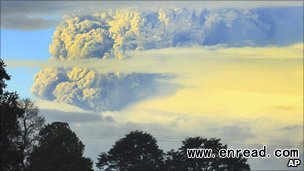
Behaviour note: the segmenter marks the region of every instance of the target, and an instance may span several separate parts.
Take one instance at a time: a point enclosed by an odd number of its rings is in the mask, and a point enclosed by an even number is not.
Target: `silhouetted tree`
[[[34,102],[29,99],[24,99],[19,101],[19,103],[18,107],[23,110],[23,115],[17,119],[21,130],[20,140],[19,138],[20,143],[19,147],[21,152],[22,163],[22,167],[24,171],[28,163],[28,158],[31,153],[32,153],[34,146],[37,142],[39,137],[39,132],[42,128],[44,124],[45,120],[43,119],[45,118],[40,115],[39,116],[39,111],[37,106],[35,106]]]
[[[226,171],[244,171],[251,170],[247,162],[247,159],[243,157],[237,158],[221,158],[217,155],[219,150],[224,148],[227,149],[227,145],[220,144],[220,139],[206,139],[199,137],[193,138],[188,138],[182,142],[182,146],[176,151],[172,150],[167,153],[166,164],[167,170],[176,171],[205,171],[209,170]],[[198,158],[196,159],[192,158],[188,158],[187,149],[191,149],[193,148],[212,149],[212,153],[216,156],[213,158]]]
[[[22,116],[23,112],[18,106],[18,97],[17,93],[12,93],[5,90],[6,86],[5,81],[10,79],[10,76],[6,73],[4,61],[0,59],[0,117],[1,124],[0,145],[0,157],[1,155],[0,162],[0,170],[20,170],[22,161],[18,144],[18,137],[20,134],[20,128],[18,124],[17,118]]]
[[[10,77],[7,73],[5,69],[6,66],[3,60],[1,58],[0,60],[0,94],[2,95],[4,91],[5,87],[6,89],[6,85],[5,81],[7,80],[10,80]]]
[[[99,156],[98,161],[96,165],[97,167],[106,171],[118,170],[121,171],[147,170],[151,171],[156,170],[162,170],[163,162],[164,159],[162,150],[159,149],[156,139],[149,134],[139,131],[133,131],[125,136],[125,137],[117,141],[114,146],[110,149],[108,153],[101,153]]]
[[[40,141],[38,146],[34,148],[34,150],[30,157],[30,165],[28,169],[32,171],[39,170],[48,171],[54,171],[58,170],[71,171],[85,171],[92,170],[92,161],[88,158],[83,157],[84,146],[82,142],[78,138],[75,133],[71,131],[67,123],[59,122],[54,122],[45,126],[39,133],[41,137]]]

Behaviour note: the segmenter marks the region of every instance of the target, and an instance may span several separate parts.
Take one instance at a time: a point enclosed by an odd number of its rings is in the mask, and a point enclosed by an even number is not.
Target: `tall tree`
[[[5,69],[6,66],[3,60],[1,58],[0,60],[0,94],[2,95],[4,91],[5,87],[6,89],[6,85],[5,81],[7,80],[10,80],[10,76],[8,74]]]
[[[217,154],[220,149],[227,149],[227,145],[220,144],[220,139],[207,139],[199,137],[195,137],[193,138],[188,138],[182,142],[182,146],[176,151],[172,150],[167,153],[167,158],[166,162],[167,170],[176,171],[182,171],[186,170],[191,171],[201,171],[214,170],[237,171],[245,171],[250,170],[250,166],[247,162],[247,159],[243,157],[235,158],[220,158]],[[192,148],[199,149],[212,149],[212,153],[216,156],[213,158],[188,158],[187,149],[194,149]]]
[[[30,165],[28,169],[32,171],[40,170],[49,171],[63,170],[68,171],[85,171],[92,170],[92,162],[90,159],[83,157],[84,146],[82,142],[78,138],[74,132],[70,130],[68,123],[58,122],[54,122],[51,124],[46,125],[39,133],[41,137],[39,144],[34,150],[30,158]]]
[[[0,117],[1,125],[0,123],[1,129],[0,138],[0,151],[1,149],[0,158],[0,170],[20,170],[21,166],[22,160],[18,146],[18,137],[21,133],[17,118],[22,116],[23,112],[18,106],[18,97],[17,93],[13,93],[5,91],[6,85],[5,81],[10,79],[10,76],[6,73],[4,61],[0,59]]]
[[[151,171],[156,170],[161,170],[163,165],[163,152],[158,147],[156,139],[149,134],[139,131],[133,131],[125,136],[125,137],[117,141],[114,146],[110,149],[108,153],[101,153],[99,156],[98,161],[96,165],[97,167],[106,171],[118,170],[121,171],[147,170]]]
[[[28,163],[28,158],[31,153],[32,153],[34,146],[35,145],[37,144],[39,136],[39,132],[42,128],[44,124],[45,120],[43,119],[45,118],[40,115],[39,114],[39,110],[37,106],[35,106],[34,102],[29,99],[23,99],[19,101],[18,107],[23,110],[23,115],[17,119],[21,130],[20,139],[19,138],[20,143],[19,147],[21,152],[22,163],[22,167],[24,171]]]

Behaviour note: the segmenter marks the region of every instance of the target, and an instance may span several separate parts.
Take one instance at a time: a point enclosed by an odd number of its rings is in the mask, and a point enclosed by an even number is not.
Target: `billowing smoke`
[[[96,111],[104,111],[108,110],[113,111],[119,110],[129,104],[141,99],[155,95],[160,91],[161,84],[158,81],[169,77],[156,74],[143,74],[135,73],[126,75],[110,73],[106,74],[97,74],[96,72],[83,68],[72,67],[67,69],[59,68],[45,68],[36,75],[34,84],[32,88],[33,94],[47,100],[65,103],[75,105],[84,109]]]
[[[171,9],[160,9],[156,11],[143,12],[138,10],[123,9],[104,12],[90,16],[75,16],[66,18],[57,28],[54,34],[50,50],[52,60],[70,60],[92,58],[116,58],[121,59],[126,57],[129,51],[139,51],[172,47],[185,47],[224,44],[230,46],[242,46],[281,45],[288,44],[302,41],[303,33],[302,8],[241,9],[234,9],[192,10],[175,8]],[[105,73],[101,74],[85,68],[69,68],[52,67],[41,70],[36,76],[32,91],[35,96],[48,100],[62,102],[78,106],[82,108],[97,111],[118,110],[135,101],[152,96],[160,89],[158,80],[164,78],[160,75],[140,73],[124,74]]]
[[[65,59],[72,60],[76,58],[105,58],[112,57],[121,58],[125,57],[125,52],[132,50],[139,50],[198,45],[209,45],[224,44],[232,46],[280,44],[287,44],[301,41],[303,34],[303,21],[301,21],[303,10],[299,7],[297,8],[289,8],[243,9],[236,9],[192,10],[175,8],[173,9],[160,9],[157,11],[143,12],[136,10],[124,9],[104,12],[90,16],[76,16],[68,18],[58,27],[54,34],[52,43],[50,47],[50,52],[54,59]]]

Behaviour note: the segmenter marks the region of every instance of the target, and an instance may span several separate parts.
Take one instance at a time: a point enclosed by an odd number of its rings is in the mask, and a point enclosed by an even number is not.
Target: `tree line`
[[[70,128],[68,123],[62,122],[54,122],[46,125],[44,117],[39,112],[38,108],[31,99],[20,99],[16,92],[10,92],[6,90],[6,81],[11,79],[6,71],[4,61],[0,59],[0,87],[1,131],[0,147],[1,151],[0,166],[0,171],[13,171],[17,170],[24,171],[54,171],[58,170],[67,171],[88,171],[93,170],[93,161],[89,158],[83,156],[85,146]],[[205,158],[195,159],[187,157],[187,149],[194,148],[210,148],[215,155],[221,148],[227,148],[227,145],[222,144],[219,139],[214,138],[208,139],[200,137],[190,137],[185,139],[182,143],[181,147],[176,150],[172,149],[166,153],[158,147],[157,141],[151,134],[137,130],[129,133],[117,141],[108,152],[101,152],[97,159],[96,166],[99,170],[110,171],[139,171],[143,170],[150,171],[207,171],[211,170],[230,171],[246,171],[250,169],[247,159],[241,156],[238,158],[219,158],[216,154],[216,158]]]

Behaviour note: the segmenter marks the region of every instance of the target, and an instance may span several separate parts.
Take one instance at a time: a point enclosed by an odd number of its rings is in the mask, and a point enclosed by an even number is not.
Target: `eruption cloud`
[[[173,47],[181,47],[223,45],[235,47],[250,46],[285,45],[303,41],[303,21],[301,21],[303,10],[299,7],[286,7],[282,8],[240,9],[211,9],[195,10],[175,8],[161,9],[154,11],[144,11],[129,9],[112,10],[95,14],[90,16],[76,16],[66,17],[62,23],[55,30],[50,48],[51,61],[70,61],[79,59],[100,58],[100,63],[109,58],[128,60],[128,52]],[[85,67],[85,63],[83,67],[72,67],[68,68],[58,67],[47,67],[43,69],[35,76],[32,91],[35,96],[52,101],[62,102],[78,106],[85,109],[96,111],[118,110],[136,101],[155,95],[164,88],[165,84],[158,81],[171,78],[160,74],[134,73],[129,74],[109,73],[98,73]]]

